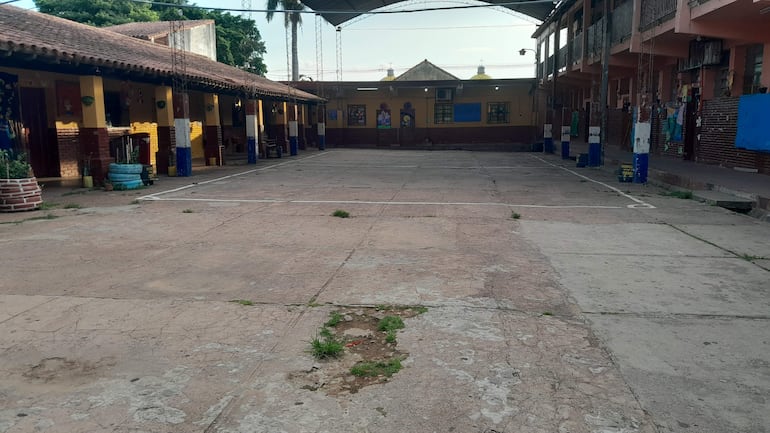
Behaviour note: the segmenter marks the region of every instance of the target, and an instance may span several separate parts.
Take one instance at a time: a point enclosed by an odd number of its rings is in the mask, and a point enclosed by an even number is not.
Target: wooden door
[[[60,170],[58,147],[55,142],[49,142],[48,124],[47,120],[45,90],[41,88],[20,88],[21,118],[26,142],[24,146],[36,177],[60,177]]]

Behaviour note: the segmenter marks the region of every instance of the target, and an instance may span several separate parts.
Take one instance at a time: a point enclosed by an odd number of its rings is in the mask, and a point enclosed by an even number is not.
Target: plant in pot
[[[9,150],[0,150],[0,212],[11,212],[33,210],[38,209],[42,203],[42,198],[41,189],[37,181],[32,172],[31,166],[26,158],[26,154]]]

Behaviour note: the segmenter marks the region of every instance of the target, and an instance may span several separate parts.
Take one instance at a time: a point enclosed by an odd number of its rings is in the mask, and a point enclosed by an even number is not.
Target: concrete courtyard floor
[[[0,217],[0,432],[282,432],[633,433],[638,432],[755,433],[770,432],[770,225],[723,209],[663,195],[653,186],[618,183],[608,171],[575,168],[552,155],[445,151],[331,150],[244,166],[207,169],[190,178],[165,178],[140,191],[116,192],[46,187],[47,210]],[[335,361],[317,361],[309,352],[310,341],[335,310],[379,305],[426,306],[428,312],[408,319],[397,337],[398,349],[408,354],[399,373],[354,393],[327,394],[332,378]],[[336,209],[349,211],[350,219],[330,216]],[[320,388],[303,386],[311,374]]]

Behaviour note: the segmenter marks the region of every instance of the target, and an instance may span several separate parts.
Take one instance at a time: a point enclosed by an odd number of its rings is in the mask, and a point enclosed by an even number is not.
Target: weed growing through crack
[[[334,327],[338,325],[343,319],[343,317],[340,313],[336,312],[332,312],[334,313],[331,313],[330,318],[324,325],[326,327]]]
[[[349,212],[348,212],[344,210],[338,210],[340,209],[336,210],[332,213],[332,216],[342,218],[347,218],[350,216]]]
[[[514,211],[512,211],[511,216],[512,219],[520,219],[521,217],[522,216],[518,213]]]
[[[541,314],[544,316],[552,316],[553,314],[553,313],[549,311],[546,311]]]
[[[64,209],[79,209],[83,207],[79,204],[75,203],[69,203],[64,206]]]
[[[323,327],[319,333],[311,342],[311,352],[316,359],[325,359],[338,357],[342,354],[344,346],[343,342],[337,338],[328,328]]]
[[[59,206],[59,203],[49,202],[43,202],[40,206],[39,208],[42,210],[49,210]]]
[[[187,208],[182,211],[182,213],[193,213],[195,212],[191,209]]]
[[[755,261],[756,260],[762,260],[765,258],[762,256],[753,255],[745,253],[740,256],[740,257],[745,260],[751,262]]]
[[[403,329],[405,326],[403,320],[398,316],[385,316],[379,321],[378,326],[378,330],[388,332],[394,332],[399,329]]]
[[[387,333],[385,341],[390,344],[392,344],[396,343],[396,332],[393,330],[391,330],[387,332]]]
[[[231,302],[239,304],[245,306],[252,306],[254,305],[253,301],[242,299],[232,300]]]
[[[360,377],[370,377],[383,376],[390,377],[402,369],[401,360],[398,358],[393,358],[385,362],[380,361],[376,362],[361,362],[352,367],[350,371],[354,375]]]
[[[663,193],[662,194],[662,195],[670,197],[674,197],[682,199],[692,199],[694,194],[690,191],[681,191],[675,190],[677,191],[670,191]]]

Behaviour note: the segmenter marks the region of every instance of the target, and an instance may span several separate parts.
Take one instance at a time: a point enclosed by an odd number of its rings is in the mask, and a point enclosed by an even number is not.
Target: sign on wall
[[[770,115],[770,94],[757,94],[753,95],[745,95],[740,97],[738,110],[737,129],[735,144],[736,148],[766,152],[770,152],[770,133],[768,130],[767,120]]]

